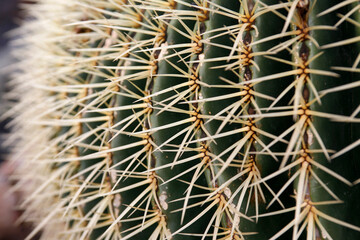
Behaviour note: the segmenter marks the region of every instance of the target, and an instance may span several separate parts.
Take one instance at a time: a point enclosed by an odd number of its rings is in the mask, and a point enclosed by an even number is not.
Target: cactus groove
[[[12,81],[13,91],[7,95],[14,102],[3,117],[11,117],[12,134],[7,142],[12,149],[11,160],[15,167],[14,188],[24,195],[20,207],[24,210],[21,220],[33,223],[34,229],[26,239],[32,239],[40,233],[41,239],[152,239],[272,240],[281,239],[360,239],[360,117],[360,0],[286,0],[36,0],[34,4],[23,6],[31,17],[19,30],[14,53],[19,59]]]

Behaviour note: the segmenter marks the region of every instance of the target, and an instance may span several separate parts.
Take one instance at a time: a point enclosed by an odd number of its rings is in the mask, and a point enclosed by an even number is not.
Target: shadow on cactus
[[[41,231],[42,239],[242,239],[246,240],[285,239],[360,239],[359,173],[360,135],[360,69],[360,4],[358,0],[337,1],[291,0],[286,1],[266,0],[65,0],[61,1],[39,0],[35,5],[24,6],[33,19],[18,29],[21,45],[14,53],[20,60],[12,82],[15,89],[8,97],[17,100],[4,117],[12,115],[13,164],[17,164],[15,189],[21,189],[26,196],[20,207],[25,210],[21,220],[32,222],[35,230],[26,239],[31,239]]]

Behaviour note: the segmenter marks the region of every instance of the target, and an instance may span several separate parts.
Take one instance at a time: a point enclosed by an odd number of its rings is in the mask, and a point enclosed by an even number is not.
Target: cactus
[[[356,0],[287,0],[90,0],[37,0],[35,5],[24,6],[32,18],[18,30],[19,38],[14,44],[20,44],[13,53],[20,59],[12,81],[13,91],[7,96],[16,102],[3,117],[11,116],[13,133],[8,142],[14,145],[11,158],[16,167],[14,188],[24,193],[22,220],[32,222],[34,229],[27,239],[31,239],[40,232],[42,239],[233,239],[241,240],[284,239],[360,239],[359,168],[359,122],[360,2]]]

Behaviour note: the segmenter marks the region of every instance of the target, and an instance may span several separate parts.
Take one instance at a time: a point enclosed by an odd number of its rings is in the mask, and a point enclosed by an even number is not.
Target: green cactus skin
[[[16,167],[14,188],[22,190],[24,199],[20,206],[25,210],[21,220],[32,222],[34,229],[27,240],[41,232],[41,239],[152,239],[230,240],[321,239],[360,239],[360,204],[359,125],[360,4],[359,0],[290,0],[286,1],[268,0],[39,0],[26,8],[33,19],[19,30],[20,48],[14,52],[20,59],[13,81],[14,91],[8,95],[17,100],[5,116],[13,115],[13,134],[9,141],[14,143],[12,158]]]
[[[340,205],[335,209],[330,206],[319,206],[320,210],[327,214],[347,222],[351,222],[358,226],[359,224],[359,218],[354,217],[352,213],[360,208],[353,200],[359,198],[359,185],[355,186],[349,186],[338,181],[331,180],[327,180],[326,184],[329,188],[334,189],[334,193],[345,203]],[[359,135],[354,134],[351,128],[357,125],[350,126],[340,122],[330,122],[323,119],[314,117],[314,125],[321,136],[325,145],[330,149],[341,149],[345,147],[358,139]],[[348,96],[358,96],[360,89],[352,89],[349,91],[342,91],[324,97],[323,101],[330,104],[314,104],[314,111],[327,112],[342,115],[351,115],[353,110],[357,103],[354,97]],[[310,66],[311,68],[331,70],[329,58],[331,60],[331,66],[351,66],[358,53],[352,49],[359,49],[354,44],[345,46],[341,48],[328,49],[318,61],[314,61]],[[358,175],[354,169],[358,169],[358,158],[354,155],[349,155],[357,152],[352,152],[332,160],[330,164],[324,156],[317,156],[317,161],[332,170],[343,176],[347,176],[348,181],[355,181]],[[353,26],[340,25],[338,31],[320,31],[313,34],[314,38],[318,39],[320,45],[330,44],[329,38],[338,41],[355,36]],[[318,76],[313,77],[316,89],[325,89],[348,83],[348,84],[355,80],[355,74],[343,72],[341,78],[334,81],[329,78]],[[339,227],[328,221],[320,219],[325,228],[327,228],[330,235],[335,239],[339,239],[343,238],[354,239],[358,238],[358,233]],[[308,19],[315,25],[321,25],[331,23],[330,25],[335,25],[338,20],[335,17],[336,13],[332,13],[316,18],[317,14],[327,9],[327,7],[318,5]],[[314,178],[310,184],[310,189],[311,198],[315,201],[325,201],[332,198],[322,189],[318,191],[319,184]],[[314,171],[321,179],[326,178],[324,172],[315,168]],[[316,54],[320,51],[311,45],[311,56]],[[353,6],[349,6],[342,11],[345,13],[351,10]],[[315,141],[314,148],[320,148],[319,143]],[[341,104],[343,108],[336,108],[334,104]],[[333,6],[338,2],[335,0]]]

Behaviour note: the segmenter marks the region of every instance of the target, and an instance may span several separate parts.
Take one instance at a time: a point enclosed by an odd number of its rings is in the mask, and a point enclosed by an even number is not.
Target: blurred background
[[[20,0],[0,0],[0,102],[0,115],[5,111],[5,103],[4,94],[6,91],[6,83],[9,77],[5,70],[7,66],[11,65],[14,61],[10,54],[10,47],[9,43],[10,39],[8,36],[8,32],[16,27],[19,20],[20,13],[19,8],[19,4]],[[4,128],[5,123],[1,121],[0,126],[0,132],[4,133],[5,129]],[[3,161],[4,150],[1,146],[0,155],[1,156],[0,161]]]
[[[19,197],[15,194],[10,194],[9,191],[10,181],[9,176],[12,171],[9,164],[6,163],[7,148],[5,148],[2,144],[6,138],[9,130],[5,128],[7,121],[0,121],[0,240],[23,240],[30,231],[30,227],[25,224],[17,224],[16,222],[21,213],[22,212],[16,210],[16,203]],[[6,100],[6,94],[9,90],[6,83],[8,82],[10,76],[6,70],[16,61],[10,55],[11,47],[9,35],[9,31],[17,27],[20,21],[24,18],[19,6],[20,2],[24,3],[26,1],[16,0],[0,0],[0,116],[5,112],[7,107]]]

